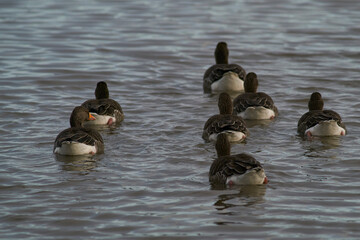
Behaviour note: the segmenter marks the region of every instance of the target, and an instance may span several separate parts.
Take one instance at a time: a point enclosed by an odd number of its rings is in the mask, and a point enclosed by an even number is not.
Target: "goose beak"
[[[96,119],[94,116],[89,113],[89,117],[88,120],[91,121]]]
[[[267,177],[265,177],[263,183],[263,184],[267,184],[269,182]]]

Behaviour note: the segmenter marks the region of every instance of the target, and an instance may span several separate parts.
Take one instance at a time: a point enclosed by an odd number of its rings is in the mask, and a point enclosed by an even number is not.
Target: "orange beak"
[[[89,121],[96,120],[96,118],[92,115],[89,113],[89,118],[88,119]]]
[[[263,184],[267,184],[269,182],[267,177],[265,177],[263,183]]]

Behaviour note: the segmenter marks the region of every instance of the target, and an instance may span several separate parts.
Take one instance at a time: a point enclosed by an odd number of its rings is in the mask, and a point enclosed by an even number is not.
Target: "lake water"
[[[0,4],[0,157],[0,239],[285,239],[360,239],[360,122],[359,82],[360,70],[360,1],[265,0],[249,1],[244,0],[186,1],[155,0],[147,1],[82,0],[68,1],[42,0],[25,1],[2,0]],[[266,185],[225,189],[212,189],[208,181],[208,170],[216,154],[212,143],[205,143],[201,137],[203,125],[210,116],[217,113],[217,96],[204,94],[202,88],[202,77],[205,70],[214,63],[213,52],[218,41],[227,41],[230,52],[230,62],[238,63],[249,72],[256,72],[259,78],[259,90],[271,95],[281,114],[275,121],[263,124],[249,124],[250,135],[246,142],[232,145],[232,154],[243,152],[251,154],[263,164],[270,182]],[[105,141],[105,153],[91,157],[57,157],[52,152],[54,139],[59,132],[69,126],[69,117],[73,107],[93,97],[96,83],[103,80],[108,83],[111,97],[121,103],[126,118],[120,126],[99,129]],[[303,141],[296,133],[297,121],[307,110],[307,103],[312,91],[320,91],[325,101],[325,108],[335,110],[342,116],[348,131],[348,136]]]

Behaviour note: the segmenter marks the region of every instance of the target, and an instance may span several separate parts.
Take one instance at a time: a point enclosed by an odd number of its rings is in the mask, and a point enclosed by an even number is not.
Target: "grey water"
[[[26,1],[1,0],[0,5],[0,239],[360,239],[360,129],[359,77],[360,73],[360,2],[323,0],[317,1],[302,0],[248,1],[244,0],[184,1],[157,0],[145,1],[78,0],[70,1],[40,0]],[[201,137],[203,125],[208,118],[217,113],[217,95],[203,94],[202,75],[214,62],[213,52],[218,41],[227,41],[230,52],[230,62],[240,64],[248,72],[256,72],[259,78],[259,89],[272,97],[280,112],[276,120],[259,124],[248,123],[250,134],[245,143],[232,145],[232,153],[248,152],[263,164],[270,182],[266,185],[213,189],[208,182],[208,170],[216,154],[212,143],[205,143]],[[62,157],[52,154],[53,142],[58,133],[69,126],[69,116],[74,107],[93,97],[97,81],[107,81],[112,98],[120,102],[126,118],[119,126],[99,128],[105,142],[105,153],[93,156]],[[307,111],[307,101],[314,90],[323,94],[325,108],[334,110],[341,115],[348,131],[347,136],[322,138],[307,141],[296,135],[297,120]]]

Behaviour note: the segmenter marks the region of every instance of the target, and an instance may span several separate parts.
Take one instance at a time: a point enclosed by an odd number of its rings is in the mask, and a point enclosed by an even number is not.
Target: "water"
[[[163,0],[141,1],[100,1],[92,0],[60,1],[51,0],[15,1],[5,0],[0,2],[0,113],[1,174],[0,179],[0,231],[2,239],[218,239],[354,239],[360,238],[359,161],[359,79],[360,3],[353,1],[234,1],[171,1]],[[250,135],[245,143],[232,145],[232,153],[248,152],[258,159],[265,167],[270,183],[266,186],[211,189],[206,175],[215,156],[213,144],[204,142],[201,138],[203,123],[217,111],[217,96],[202,94],[202,76],[207,67],[214,63],[213,52],[218,41],[227,41],[230,51],[230,61],[241,65],[249,72],[254,70],[260,78],[260,90],[272,96],[281,113],[274,122],[260,125],[249,124]],[[91,157],[57,157],[52,154],[53,141],[58,133],[69,126],[69,116],[73,108],[93,96],[95,85],[100,80],[108,81],[110,96],[120,102],[125,113],[125,121],[118,127],[99,129],[105,141],[105,153]],[[348,136],[304,141],[296,135],[297,120],[307,111],[307,101],[313,91],[321,92],[325,101],[325,108],[332,109],[341,114],[348,130]]]

